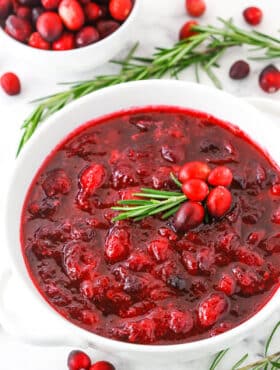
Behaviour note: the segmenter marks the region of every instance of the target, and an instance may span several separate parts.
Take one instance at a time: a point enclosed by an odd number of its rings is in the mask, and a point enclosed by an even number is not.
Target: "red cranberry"
[[[217,289],[223,292],[227,295],[230,296],[235,293],[236,283],[232,276],[228,274],[223,274],[218,284]]]
[[[195,162],[190,162],[185,164],[181,169],[179,173],[179,180],[184,183],[185,182],[190,179],[200,179],[206,181],[211,170],[207,164],[203,162],[193,161]]]
[[[89,369],[90,365],[91,365],[91,361],[88,355],[87,354],[83,352],[78,350],[73,350],[75,351],[71,351],[68,357],[68,361],[67,362],[69,370],[78,370]]]
[[[169,244],[168,240],[164,238],[160,238],[162,239],[154,240],[148,245],[148,250],[151,255],[158,261],[164,261],[168,258]]]
[[[62,0],[59,6],[58,10],[59,14],[65,25],[69,30],[75,31],[80,29],[83,25],[85,21],[85,18],[83,10],[80,4],[77,0]]]
[[[92,26],[87,26],[83,28],[76,34],[76,43],[77,47],[81,47],[86,46],[93,43],[97,42],[99,39],[99,34],[97,30]]]
[[[101,17],[102,13],[102,11],[99,5],[95,3],[91,2],[89,2],[89,3],[85,5],[84,11],[86,16],[86,19],[89,21],[95,21]]]
[[[189,332],[193,328],[194,324],[194,322],[191,313],[187,311],[184,312],[176,310],[173,310],[170,314],[169,323],[169,327],[174,333],[179,334],[185,334]]]
[[[0,0],[0,20],[1,18],[5,19],[12,11],[12,1],[10,0]]]
[[[40,5],[40,0],[17,0],[20,5],[32,7],[35,6]]]
[[[109,5],[109,9],[111,16],[115,19],[119,21],[123,21],[127,18],[131,11],[132,7],[132,1],[130,0],[110,0]]]
[[[187,198],[193,201],[197,201],[199,202],[204,200],[207,196],[209,192],[209,190],[208,186],[205,181],[198,179],[191,179],[182,184],[182,189],[183,193],[187,196]]]
[[[227,310],[228,306],[228,304],[224,296],[217,294],[211,294],[210,296],[200,303],[198,310],[198,315],[201,326],[206,327],[212,326],[214,324],[220,319],[223,313]]]
[[[192,27],[198,25],[198,22],[197,22],[193,20],[185,23],[182,27],[179,34],[179,40],[187,39],[188,38],[192,36],[197,34],[197,32],[193,30],[192,31]]]
[[[32,32],[32,28],[30,23],[26,20],[18,17],[14,15],[10,15],[7,19],[5,25],[5,31],[11,36],[17,40],[21,42],[27,42]]]
[[[250,70],[250,67],[248,63],[242,60],[238,60],[240,61],[237,61],[232,65],[230,69],[229,74],[231,78],[237,80],[246,78],[249,74]]]
[[[104,361],[100,361],[96,363],[91,366],[89,370],[115,370],[115,368],[111,363]]]
[[[61,35],[63,31],[63,25],[61,20],[57,13],[53,12],[46,12],[42,14],[41,14],[38,19],[36,25],[37,31],[39,32],[43,39],[49,42],[52,42],[58,39]]]
[[[38,32],[33,32],[35,33],[32,33],[29,39],[28,44],[29,46],[40,49],[49,50],[50,48],[50,43],[44,40]]]
[[[231,171],[228,167],[224,166],[218,166],[211,171],[208,178],[208,183],[213,186],[217,186],[221,185],[222,186],[230,186],[231,182],[232,182],[233,176]]]
[[[280,184],[276,184],[271,187],[271,191],[272,195],[279,196],[280,196]]]
[[[74,48],[75,48],[75,38],[73,34],[65,32],[66,33],[63,33],[61,37],[55,41],[54,41],[52,45],[52,49],[57,51],[70,50]]]
[[[179,231],[184,232],[195,227],[196,227],[202,223],[204,218],[205,213],[204,209],[202,205],[198,203],[190,201],[186,201],[188,202],[183,203],[180,207],[176,214],[175,214],[173,223],[176,230]]]
[[[32,8],[32,22],[35,26],[36,24],[36,23],[39,17],[44,11],[45,10],[41,7],[36,7]]]
[[[273,65],[268,65],[268,66],[264,68],[259,77],[259,84],[262,89],[266,92],[269,93],[273,93],[277,92],[280,88],[280,71]]]
[[[120,26],[120,25],[118,22],[109,20],[100,20],[97,24],[97,29],[102,39],[110,35],[116,31]]]
[[[21,87],[20,81],[18,77],[14,73],[10,72],[7,72],[1,76],[0,83],[3,90],[9,95],[16,95],[20,93]]]
[[[41,2],[44,8],[48,10],[56,9],[58,7],[61,0],[41,0]]]
[[[232,200],[232,196],[229,190],[223,186],[217,186],[217,187],[211,190],[207,200],[207,207],[210,214],[215,217],[221,217],[227,212],[228,212],[231,206]]]
[[[110,234],[107,238],[105,242],[105,256],[108,262],[113,263],[117,263],[115,262],[121,261],[128,257],[130,250],[130,235],[128,231],[124,229],[117,229],[117,228],[112,230]]]
[[[199,17],[204,14],[204,13],[206,9],[206,5],[204,0],[186,0],[186,9],[189,15],[195,17]]]
[[[21,6],[16,9],[16,15],[20,18],[28,20],[31,20],[32,16],[32,12],[31,8],[22,6]]]
[[[263,15],[263,14],[260,8],[252,6],[253,7],[249,7],[244,10],[243,13],[244,18],[248,24],[253,25],[257,25],[261,22]]]

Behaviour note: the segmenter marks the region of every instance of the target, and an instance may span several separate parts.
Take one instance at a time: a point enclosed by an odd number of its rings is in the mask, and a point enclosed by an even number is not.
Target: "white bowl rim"
[[[32,293],[38,301],[38,293],[41,297],[41,302],[45,307],[49,307],[49,312],[57,317],[62,319],[68,327],[68,330],[74,331],[81,337],[86,337],[90,343],[96,343],[113,350],[129,352],[155,353],[178,352],[192,352],[201,351],[219,345],[221,349],[224,348],[223,342],[230,342],[231,338],[240,336],[242,338],[253,329],[259,325],[272,314],[279,305],[280,297],[280,288],[279,286],[271,297],[258,312],[234,328],[216,336],[190,342],[178,344],[158,345],[150,345],[134,344],[103,337],[88,331],[74,324],[65,318],[54,309],[45,299],[34,285],[29,275],[29,281],[33,286]],[[44,136],[53,124],[58,121],[67,113],[75,112],[81,104],[91,101],[95,96],[100,95],[113,94],[121,89],[128,89],[138,85],[147,88],[157,85],[163,89],[171,85],[175,88],[184,86],[193,89],[209,92],[218,96],[223,96],[239,103],[256,114],[261,115],[259,111],[243,100],[223,91],[218,90],[208,86],[190,82],[164,79],[165,80],[150,80],[125,83],[97,91],[81,98],[73,102],[52,116],[48,118],[40,128],[31,138],[28,143],[23,149],[15,165],[13,173],[11,177],[10,185],[12,185],[16,178],[18,170],[26,157],[32,156],[32,144],[40,136]],[[12,262],[14,271],[22,277],[17,268],[17,263],[11,252],[9,252]],[[8,229],[8,217],[6,217],[6,229]],[[72,130],[63,136],[66,137]],[[257,143],[258,146],[263,149],[261,145]],[[84,125],[84,122],[77,126]],[[9,193],[7,199],[11,197]],[[162,107],[162,104],[157,105]]]

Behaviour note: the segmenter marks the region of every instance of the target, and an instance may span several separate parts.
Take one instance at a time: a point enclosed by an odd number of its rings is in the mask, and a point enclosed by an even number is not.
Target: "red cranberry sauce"
[[[279,171],[263,152],[239,132],[207,115],[175,108],[159,107],[122,112],[84,126],[61,143],[44,162],[31,186],[23,209],[21,229],[22,249],[30,275],[43,296],[59,313],[75,324],[99,335],[133,343],[156,344],[184,343],[219,334],[236,326],[260,310],[278,288],[280,272],[280,192],[273,191],[280,183]],[[234,173],[231,191],[233,199],[231,209],[223,218],[211,220],[186,233],[175,233],[170,219],[163,222],[158,215],[139,222],[127,220],[114,223],[110,221],[117,213],[111,210],[118,200],[128,198],[141,187],[152,187],[156,189],[177,189],[169,177],[170,172],[178,173],[178,167],[190,161],[207,162],[211,168],[225,164]]]

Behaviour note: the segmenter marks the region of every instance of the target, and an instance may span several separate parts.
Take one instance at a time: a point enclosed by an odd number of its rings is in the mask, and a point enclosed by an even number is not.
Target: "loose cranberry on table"
[[[232,65],[230,69],[229,74],[232,79],[238,80],[246,78],[249,74],[250,72],[250,68],[249,64],[246,61],[240,60],[238,61],[237,61]]]
[[[263,15],[262,11],[260,8],[253,6],[246,8],[243,12],[243,16],[247,23],[251,25],[257,25],[261,23]]]
[[[115,367],[110,363],[106,361],[100,361],[92,365],[89,369],[90,370],[115,370]]]
[[[16,95],[20,93],[21,87],[20,81],[18,77],[18,76],[11,72],[7,72],[1,76],[0,83],[3,90],[9,95]]]
[[[179,40],[187,39],[188,38],[197,34],[197,32],[192,29],[192,27],[198,25],[198,22],[194,21],[187,21],[182,27],[179,34]]]
[[[259,79],[259,84],[262,89],[263,90],[268,93],[273,93],[277,92],[280,88],[280,71],[273,65],[268,65],[268,66],[264,68],[260,74]]]
[[[70,353],[68,357],[67,363],[69,370],[88,370],[91,364],[91,361],[88,355],[82,351],[76,350],[75,350],[71,352]]]
[[[206,4],[204,0],[185,0],[186,5],[186,9],[189,15],[193,17],[199,17],[204,14],[204,13],[206,9]]]

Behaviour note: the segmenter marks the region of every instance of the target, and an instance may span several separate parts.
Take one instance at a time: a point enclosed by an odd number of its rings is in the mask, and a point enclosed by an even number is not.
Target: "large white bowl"
[[[59,315],[42,297],[32,283],[22,257],[19,236],[21,210],[27,190],[35,174],[43,160],[60,141],[75,128],[86,121],[123,109],[152,105],[163,105],[185,107],[200,111],[206,112],[219,118],[233,123],[243,130],[270,152],[276,162],[280,162],[279,142],[280,130],[263,117],[260,113],[248,104],[241,100],[223,92],[201,85],[170,80],[159,81],[155,80],[123,84],[119,86],[108,88],[85,97],[71,104],[47,120],[34,135],[17,160],[8,194],[6,212],[6,230],[7,244],[12,260],[14,271],[22,281],[39,304],[47,313],[47,322],[53,333],[48,339],[50,343],[56,343],[58,338],[65,337],[65,342],[69,342],[69,338],[75,338],[75,343],[88,343],[106,352],[112,353],[134,363],[144,362],[151,368],[158,362],[165,362],[165,369],[175,361],[189,360],[208,355],[230,346],[248,336],[253,328],[260,326],[265,318],[269,317],[275,309],[279,308],[280,296],[280,289],[256,315],[237,327],[225,333],[218,336],[190,343],[174,345],[163,345],[157,346],[129,344],[105,338],[86,331],[76,326]],[[22,336],[21,328],[17,327],[15,335]],[[4,326],[10,324],[2,317]]]
[[[134,40],[134,32],[137,20],[141,15],[141,10],[142,0],[136,0],[133,8],[129,16],[119,29],[107,37],[93,44],[80,48],[63,51],[59,51],[43,50],[30,47],[18,41],[11,37],[0,27],[0,43],[2,52],[13,54],[17,59],[21,57],[21,61],[26,63],[30,68],[34,68],[46,74],[50,73],[61,78],[71,76],[74,72],[78,73],[90,71],[97,67],[102,65],[115,56],[121,49],[125,49],[130,42]]]

